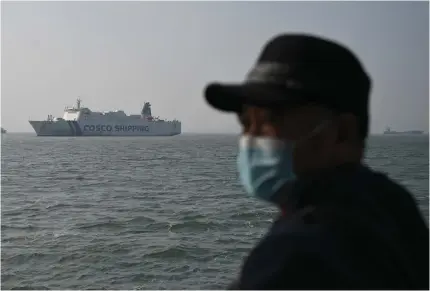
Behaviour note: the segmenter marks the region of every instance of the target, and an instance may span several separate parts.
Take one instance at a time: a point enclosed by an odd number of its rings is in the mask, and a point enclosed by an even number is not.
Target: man
[[[282,214],[259,244],[254,248],[244,262],[239,278],[230,288],[237,289],[429,289],[429,230],[409,192],[382,174],[371,170],[363,164],[363,160],[369,124],[369,100],[371,81],[360,62],[349,49],[335,42],[314,36],[298,34],[284,34],[276,37],[267,43],[254,67],[243,84],[210,84],[204,93],[208,103],[219,110],[237,113],[244,131],[239,142],[238,167],[240,179],[248,194],[276,205],[282,210]]]

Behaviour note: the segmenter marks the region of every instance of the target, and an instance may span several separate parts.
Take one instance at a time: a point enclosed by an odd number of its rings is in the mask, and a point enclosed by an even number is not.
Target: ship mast
[[[78,103],[76,103],[77,105],[77,110],[81,109],[80,108],[81,100],[79,97],[76,102]]]

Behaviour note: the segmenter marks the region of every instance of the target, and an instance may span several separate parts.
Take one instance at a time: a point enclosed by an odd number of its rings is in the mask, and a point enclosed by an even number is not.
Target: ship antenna
[[[81,100],[79,97],[77,100],[77,108],[79,111],[80,108]]]

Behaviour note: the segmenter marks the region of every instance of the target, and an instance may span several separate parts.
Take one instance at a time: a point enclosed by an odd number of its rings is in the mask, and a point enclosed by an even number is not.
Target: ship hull
[[[411,131],[407,132],[384,132],[384,135],[422,135],[425,133],[422,131]]]
[[[37,136],[116,136],[120,137],[131,136],[173,136],[181,134],[181,123],[165,122],[152,122],[139,120],[120,123],[98,122],[88,122],[69,120],[60,120],[58,121],[29,121]]]

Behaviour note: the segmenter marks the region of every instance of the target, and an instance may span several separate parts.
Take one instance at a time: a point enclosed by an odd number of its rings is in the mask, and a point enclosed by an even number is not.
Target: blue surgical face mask
[[[309,134],[296,142],[277,139],[272,137],[256,137],[248,135],[241,136],[239,142],[239,153],[237,163],[240,179],[245,189],[248,194],[269,202],[272,201],[272,197],[287,183],[295,180],[296,178],[293,167],[293,153],[298,144],[310,138],[319,132],[327,123],[325,122],[318,126]]]

